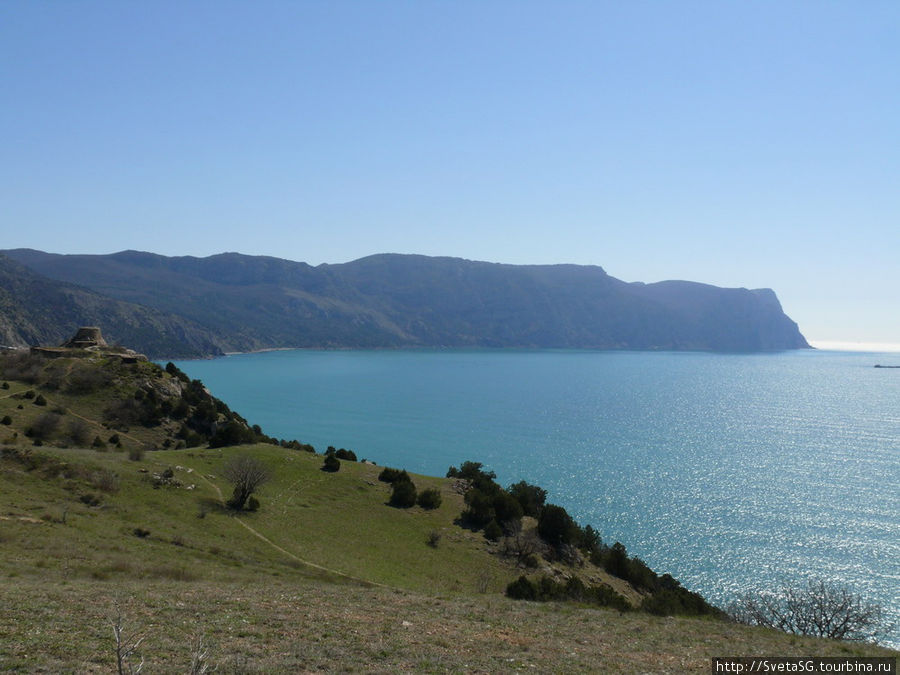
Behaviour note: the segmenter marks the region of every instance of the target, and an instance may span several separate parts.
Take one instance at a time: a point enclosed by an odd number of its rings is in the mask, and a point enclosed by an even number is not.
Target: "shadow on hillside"
[[[223,502],[217,499],[209,497],[202,497],[197,500],[198,506],[198,517],[201,518],[205,517],[208,513],[221,514],[231,514],[235,513],[232,509],[228,508]]]

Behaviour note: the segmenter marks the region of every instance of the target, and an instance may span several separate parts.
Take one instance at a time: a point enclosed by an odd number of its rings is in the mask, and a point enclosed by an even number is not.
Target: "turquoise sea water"
[[[329,445],[348,448],[378,463],[439,476],[468,458],[485,463],[504,485],[523,479],[547,488],[550,500],[566,507],[581,523],[591,523],[609,544],[619,540],[659,572],[667,572],[721,605],[748,588],[771,588],[815,577],[836,581],[882,604],[898,627],[888,640],[900,647],[900,370],[872,368],[875,363],[900,364],[900,355],[804,351],[756,355],[567,351],[301,351],[239,355],[208,361],[182,361],[177,365],[270,435],[312,443],[321,452]]]

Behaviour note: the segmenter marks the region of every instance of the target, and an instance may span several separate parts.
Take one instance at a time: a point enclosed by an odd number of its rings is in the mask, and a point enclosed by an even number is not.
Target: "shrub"
[[[624,612],[632,609],[624,598],[609,587],[604,585],[592,586],[587,585],[577,577],[572,577],[564,583],[560,583],[544,575],[536,581],[530,580],[523,575],[507,586],[506,595],[513,599],[536,601],[573,601],[608,607],[612,607]]]
[[[629,575],[629,564],[626,548],[620,542],[616,542],[613,546],[604,552],[600,557],[601,564],[609,573],[620,578],[627,578]]]
[[[9,383],[5,381],[0,386],[1,389],[8,390],[10,387]]]
[[[129,449],[128,456],[129,460],[134,461],[141,461],[144,456],[144,448],[141,446],[136,446]]]
[[[334,454],[326,454],[323,464],[323,470],[330,472],[335,472],[339,471],[340,467],[340,462]]]
[[[408,480],[404,481],[398,481],[393,484],[393,488],[389,503],[392,506],[400,508],[408,508],[415,505],[417,496],[416,489],[412,481]]]
[[[537,600],[537,590],[535,585],[526,577],[522,575],[515,581],[510,583],[506,589],[506,596],[512,599],[531,601]]]
[[[405,470],[400,470],[392,468],[385,468],[380,473],[378,477],[379,481],[385,482],[392,484],[400,480],[410,481],[411,480],[408,474]]]
[[[120,481],[118,475],[113,471],[106,469],[98,469],[92,472],[86,477],[89,484],[93,487],[107,493],[114,493],[118,491],[120,486]]]
[[[484,534],[485,538],[491,541],[498,541],[502,536],[504,532],[496,520],[491,520],[484,529]]]
[[[521,505],[524,515],[536,518],[538,518],[545,503],[547,494],[545,490],[536,485],[532,485],[523,480],[518,483],[509,486],[508,491]]]
[[[418,505],[424,509],[431,510],[439,508],[442,502],[441,492],[435,488],[429,488],[419,493],[417,500]]]
[[[251,512],[255,512],[260,508],[260,503],[258,499],[254,496],[250,496],[247,501],[246,510]]]
[[[139,538],[145,538],[150,535],[150,531],[143,528],[138,527],[133,529],[133,534]]]
[[[42,394],[38,394],[34,400],[34,404],[38,406],[46,406],[47,402],[45,398]]]
[[[74,418],[69,421],[67,430],[67,434],[72,443],[77,447],[85,447],[88,443],[90,439],[89,434],[89,427],[82,419]]]
[[[577,539],[579,531],[577,526],[569,514],[563,507],[549,503],[542,509],[538,524],[538,532],[542,539],[552,546],[559,547],[566,544],[572,544]]]
[[[94,437],[94,439],[91,445],[92,448],[99,450],[106,450],[107,446],[105,442],[101,439],[99,435]]]
[[[81,502],[89,506],[99,506],[102,500],[93,493],[88,493],[80,496],[79,499]]]
[[[516,498],[504,491],[501,491],[493,497],[493,507],[496,519],[498,523],[504,525],[512,523],[521,519],[523,515],[523,509],[519,502]]]
[[[35,393],[33,390],[29,390],[24,393],[24,398],[29,399],[34,399],[35,397]]]
[[[847,588],[834,585],[823,580],[811,580],[803,587],[783,586],[780,594],[748,592],[729,609],[729,613],[734,620],[744,624],[765,626],[796,634],[846,640],[863,641],[874,640],[888,629],[883,623],[883,610],[879,605],[867,601]]]
[[[26,432],[26,435],[41,440],[47,440],[56,432],[61,422],[62,417],[56,413],[50,412],[45,412],[40,415]]]
[[[219,426],[209,441],[209,447],[214,448],[254,443],[256,440],[256,434],[249,428],[235,420],[231,420],[223,425]]]
[[[351,461],[355,462],[358,461],[356,454],[351,450],[347,450],[343,448],[337,450],[334,454],[338,459],[343,460]]]
[[[465,493],[465,501],[467,508],[462,512],[461,519],[468,525],[475,528],[480,528],[495,519],[495,512],[493,506],[493,498],[476,488],[472,488]]]
[[[12,424],[12,419],[9,415],[5,415],[0,421],[3,425],[7,425],[7,426]]]
[[[437,548],[441,539],[441,533],[436,530],[432,530],[429,534],[427,542],[429,546],[433,548]]]

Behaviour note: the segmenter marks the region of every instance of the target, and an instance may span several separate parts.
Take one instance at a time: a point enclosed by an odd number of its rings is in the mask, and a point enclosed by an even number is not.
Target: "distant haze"
[[[4,154],[0,167],[0,246],[71,254],[143,250],[170,256],[204,256],[229,251],[318,263],[342,263],[380,252],[412,253],[516,264],[595,264],[624,281],[694,280],[729,288],[773,288],[787,312],[811,341],[899,343],[900,235],[900,4],[894,0],[824,3],[806,0],[748,3],[689,0],[682,2],[401,2],[125,3],[109,0],[72,3],[0,2],[0,124]]]

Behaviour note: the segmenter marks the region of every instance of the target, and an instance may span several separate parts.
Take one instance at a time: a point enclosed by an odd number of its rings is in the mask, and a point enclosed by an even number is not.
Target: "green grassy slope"
[[[711,620],[667,618],[552,603],[538,604],[506,600],[501,590],[522,571],[494,553],[482,536],[455,525],[463,500],[447,479],[412,476],[418,487],[438,486],[444,501],[437,511],[388,507],[389,487],[376,479],[381,467],[344,461],[338,473],[321,472],[322,455],[268,445],[152,451],[133,462],[127,450],[36,447],[21,433],[39,412],[31,399],[16,398],[29,387],[46,396],[49,408],[60,407],[109,434],[97,417],[105,405],[100,394],[65,398],[58,392],[10,380],[10,389],[0,391],[0,416],[16,417],[0,434],[0,670],[30,672],[112,672],[115,665],[110,620],[119,605],[126,624],[146,636],[141,650],[149,672],[189,672],[191,639],[204,634],[220,672],[512,672],[526,668],[538,672],[707,672],[712,655],[815,655],[890,654],[878,647],[808,639]],[[271,467],[274,478],[259,491],[260,510],[235,514],[221,506],[231,491],[221,474],[224,461],[240,452],[253,455]],[[126,433],[151,435],[159,429],[134,427]],[[427,544],[432,531],[441,535],[436,548]],[[173,478],[165,484],[156,479],[171,468]]]

